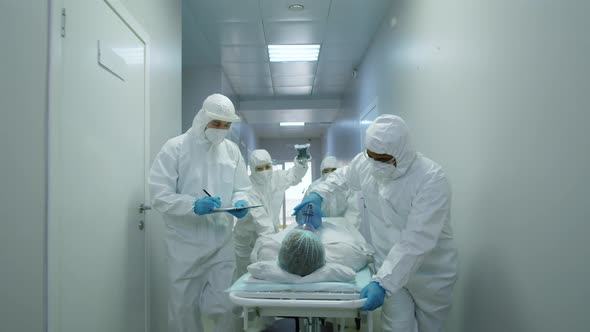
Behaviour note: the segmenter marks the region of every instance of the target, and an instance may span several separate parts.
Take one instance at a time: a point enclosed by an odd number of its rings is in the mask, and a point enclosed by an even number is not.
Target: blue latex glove
[[[246,209],[242,209],[234,211],[230,211],[228,212],[237,218],[242,218],[246,216],[248,214],[249,210],[250,209],[244,208]],[[248,202],[244,201],[245,200],[240,200],[235,203],[234,207],[243,207],[248,206]]]
[[[311,223],[314,228],[317,229],[321,227],[323,214],[321,210],[322,201],[323,201],[322,197],[316,193],[312,193],[304,198],[294,209],[293,215],[296,216],[296,221],[299,225],[303,225],[305,218],[303,213],[308,204],[311,203],[313,204],[313,216],[311,219]]]
[[[385,293],[385,289],[376,282],[372,281],[366,286],[362,290],[360,294],[360,299],[366,298],[367,300],[364,305],[359,309],[362,311],[371,311],[376,309],[382,306],[384,302]]]
[[[213,197],[208,197],[210,196],[199,199],[195,202],[193,210],[195,214],[199,215],[203,215],[210,214],[214,208],[220,208],[221,206],[221,201],[220,197],[215,196]]]

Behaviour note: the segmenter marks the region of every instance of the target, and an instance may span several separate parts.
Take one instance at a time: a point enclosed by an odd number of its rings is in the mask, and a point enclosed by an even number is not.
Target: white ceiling
[[[183,65],[188,66],[217,64],[222,66],[240,100],[277,99],[308,99],[339,98],[344,92],[353,70],[360,62],[375,32],[393,0],[183,0]],[[319,62],[269,63],[267,48],[268,44],[321,44]],[[289,129],[289,134],[318,135],[304,137],[318,137],[323,133],[327,110],[319,111],[312,108],[310,122],[319,124],[315,127],[306,122],[305,129]],[[246,115],[252,110],[240,109],[250,124],[260,124],[259,138],[276,133],[272,126],[267,127],[258,120],[270,118],[256,114]],[[301,12],[288,11],[288,6],[295,3],[301,4],[306,8]],[[273,116],[272,120],[295,121],[281,116]],[[284,117],[293,113],[283,112]]]
[[[359,63],[391,0],[184,0],[183,17],[183,63],[187,65],[221,64],[240,98],[304,96],[340,96],[351,77],[352,70]],[[319,62],[269,63],[267,44],[321,44]],[[287,7],[294,3],[302,4],[306,8],[301,12],[291,12]]]

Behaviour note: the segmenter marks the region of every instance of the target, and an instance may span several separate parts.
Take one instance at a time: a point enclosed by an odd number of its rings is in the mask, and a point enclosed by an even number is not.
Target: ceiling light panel
[[[320,48],[320,44],[312,44],[310,45],[268,45],[268,47],[270,62],[310,62],[317,61],[319,56]]]
[[[328,122],[333,122],[340,111],[340,109],[294,109],[290,110],[277,109],[273,110],[256,110],[252,111],[248,110],[240,111],[249,124],[266,123],[293,122],[315,123]]]
[[[280,122],[280,126],[285,127],[303,126],[306,124],[303,122]]]

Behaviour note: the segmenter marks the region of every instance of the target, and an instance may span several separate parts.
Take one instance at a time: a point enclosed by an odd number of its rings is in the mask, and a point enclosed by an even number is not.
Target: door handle
[[[138,224],[138,226],[139,230],[143,230],[145,226],[145,224],[143,220],[140,220]]]
[[[139,209],[139,213],[144,213],[144,212],[152,209],[151,206],[148,206],[142,203],[141,205],[140,203]]]

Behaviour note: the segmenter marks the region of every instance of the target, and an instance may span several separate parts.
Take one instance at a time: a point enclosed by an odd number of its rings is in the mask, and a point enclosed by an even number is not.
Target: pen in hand
[[[214,203],[215,201],[215,207],[214,205],[213,209],[217,209],[221,207],[221,201],[219,197],[214,197],[210,194],[204,189],[203,188],[204,193],[209,197],[213,198]]]

